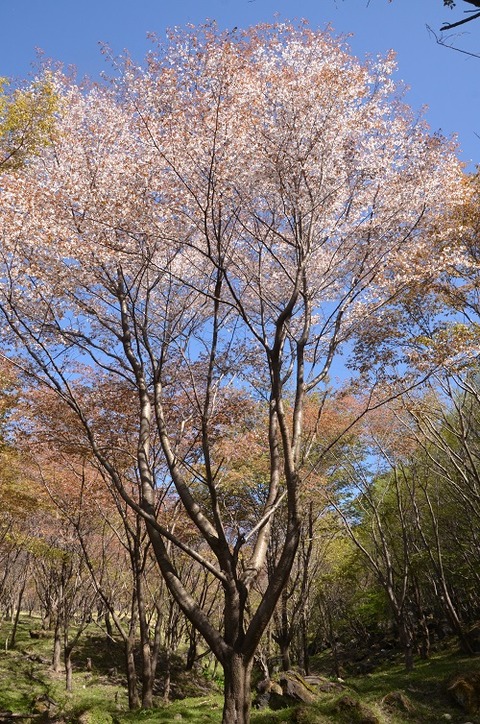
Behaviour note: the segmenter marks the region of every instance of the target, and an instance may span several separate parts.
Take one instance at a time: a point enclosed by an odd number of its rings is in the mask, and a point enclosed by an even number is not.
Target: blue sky
[[[95,77],[108,67],[99,49],[99,42],[107,42],[117,54],[127,47],[135,59],[141,60],[149,48],[146,32],[163,33],[167,27],[215,19],[221,28],[245,27],[262,21],[273,21],[278,13],[280,18],[307,18],[314,27],[323,27],[330,22],[337,33],[353,33],[350,44],[355,55],[384,53],[392,47],[398,54],[398,77],[410,87],[407,99],[415,109],[428,105],[427,118],[433,130],[442,130],[446,135],[458,133],[462,159],[472,164],[480,163],[480,119],[480,60],[439,46],[427,29],[427,24],[437,31],[443,22],[461,19],[467,4],[459,0],[454,11],[443,7],[442,0],[342,0],[184,0],[76,0],[3,0],[1,12],[0,35],[0,75],[24,78],[29,74],[38,48],[48,57],[77,67],[79,75],[87,74]],[[450,41],[466,50],[480,53],[480,18],[450,33]]]

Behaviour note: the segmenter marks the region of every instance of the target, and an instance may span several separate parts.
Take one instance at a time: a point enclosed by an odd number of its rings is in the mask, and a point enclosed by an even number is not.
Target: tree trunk
[[[54,640],[53,655],[52,664],[54,672],[59,672],[61,668],[61,653],[62,649],[61,630],[61,622],[60,617],[57,613],[55,621]]]
[[[224,689],[224,704],[222,724],[249,724],[250,720],[251,702],[251,679],[252,661],[246,662],[243,656],[233,652],[229,660],[224,663],[224,674],[225,678]]]
[[[279,644],[281,656],[282,664],[282,671],[289,671],[291,667],[290,650],[290,641],[279,637]]]
[[[420,614],[418,624],[419,632],[418,636],[419,640],[419,653],[422,660],[426,660],[429,658],[430,650],[430,635],[427,623],[427,619],[423,610]]]
[[[137,686],[137,679],[134,655],[134,639],[133,635],[129,635],[125,641],[126,668],[129,708],[130,710],[134,710],[140,708],[140,703]]]
[[[10,640],[10,648],[14,648],[15,644],[16,636],[21,608],[22,601],[26,585],[27,576],[26,574],[18,595],[16,611],[14,619],[13,624]]]
[[[153,707],[153,689],[155,674],[152,667],[151,647],[149,641],[144,641],[142,644],[142,709],[149,709]]]
[[[171,690],[171,651],[169,646],[166,651],[165,665],[164,676],[164,690],[163,699],[165,703],[169,702]]]
[[[191,625],[189,632],[189,643],[188,647],[186,660],[185,671],[191,671],[195,663],[197,655],[197,632],[195,628]]]
[[[152,655],[149,626],[147,621],[142,574],[139,570],[140,564],[136,559],[136,593],[141,645],[141,655],[142,701],[142,709],[149,709],[153,707],[153,689],[155,677],[155,672],[152,665]]]
[[[398,623],[399,627],[399,634],[400,644],[404,654],[405,669],[409,672],[414,669],[413,644],[411,633],[406,622],[405,621],[401,613]]]
[[[72,647],[65,647],[64,652],[65,673],[65,677],[66,691],[71,693],[73,689],[72,676]]]
[[[304,671],[307,676],[310,672],[309,667],[309,657],[307,635],[307,629],[305,617],[302,613],[301,625],[299,630],[298,657],[298,664],[300,668]]]
[[[107,636],[109,640],[113,639],[113,629],[112,627],[110,615],[108,611],[107,611],[104,618],[107,635]]]

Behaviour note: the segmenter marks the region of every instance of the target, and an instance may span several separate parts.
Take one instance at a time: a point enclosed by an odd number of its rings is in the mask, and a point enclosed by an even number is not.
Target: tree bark
[[[401,614],[398,620],[400,644],[404,654],[405,669],[408,673],[414,669],[413,642],[410,630],[403,618],[403,614]]]
[[[137,678],[134,654],[134,638],[132,633],[125,640],[126,671],[127,675],[127,683],[129,707],[130,710],[134,710],[140,708],[140,703],[137,686]]]
[[[61,666],[61,652],[62,648],[61,633],[61,623],[60,616],[57,612],[55,621],[54,640],[53,654],[52,665],[54,671],[59,673]]]
[[[73,686],[72,671],[73,671],[71,655],[72,655],[72,647],[65,647],[64,653],[65,673],[65,683],[67,692],[72,692]]]
[[[27,574],[26,574],[23,581],[18,595],[16,611],[15,613],[12,630],[10,638],[10,648],[14,648],[15,644],[16,636],[21,608],[22,601],[25,589],[26,588]]]
[[[189,642],[186,659],[185,671],[191,671],[195,663],[197,655],[197,632],[195,628],[191,625],[189,632]]]
[[[250,720],[251,704],[251,674],[253,661],[246,661],[242,655],[233,652],[228,660],[223,662],[225,679],[224,682],[224,707],[223,711],[222,724],[249,724]]]
[[[142,709],[148,709],[153,707],[153,687],[156,673],[153,666],[149,627],[147,619],[144,596],[142,573],[139,569],[140,565],[138,551],[136,551],[137,555],[136,566],[136,592],[140,634],[141,643],[142,681]]]
[[[289,671],[291,667],[290,648],[290,640],[288,639],[279,638],[279,644],[281,656],[282,664],[282,671]]]

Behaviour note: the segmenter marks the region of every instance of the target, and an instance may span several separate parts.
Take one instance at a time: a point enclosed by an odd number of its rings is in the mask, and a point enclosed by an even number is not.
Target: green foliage
[[[46,74],[43,79],[34,82],[28,87],[24,89],[18,89],[9,94],[8,89],[9,84],[7,78],[0,78],[0,171],[16,169],[24,163],[30,156],[49,143],[53,132],[55,120],[55,113],[58,108],[58,102],[51,76]]]

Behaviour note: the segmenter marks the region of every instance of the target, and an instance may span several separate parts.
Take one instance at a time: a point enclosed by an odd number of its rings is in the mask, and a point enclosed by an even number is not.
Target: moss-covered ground
[[[73,693],[66,693],[63,672],[54,673],[51,667],[52,638],[30,638],[30,630],[40,629],[38,620],[23,617],[20,622],[15,649],[10,650],[7,645],[11,625],[3,621],[0,628],[0,721],[10,721],[6,712],[27,715],[37,711],[37,716],[29,721],[76,722],[83,724],[158,724],[180,721],[196,724],[219,724],[221,720],[222,702],[221,692],[207,687],[203,696],[188,696],[189,690],[184,678],[177,686],[186,696],[166,705],[158,695],[155,710],[129,712],[125,682],[122,670],[122,649],[120,644],[108,642],[98,629],[92,629],[85,634],[73,655],[74,665]],[[342,724],[398,724],[451,722],[455,724],[480,724],[480,711],[467,713],[449,699],[444,684],[446,679],[456,673],[480,671],[480,657],[470,658],[460,655],[453,641],[450,646],[433,654],[428,661],[417,661],[414,671],[407,673],[400,663],[388,663],[367,675],[346,678],[341,689],[319,695],[315,704],[274,711],[268,709],[252,712],[252,724],[276,724],[284,721],[302,724],[323,724],[327,722]],[[328,654],[313,661],[318,671],[328,670]],[[389,702],[384,698],[394,693]],[[86,665],[91,661],[91,671]]]

